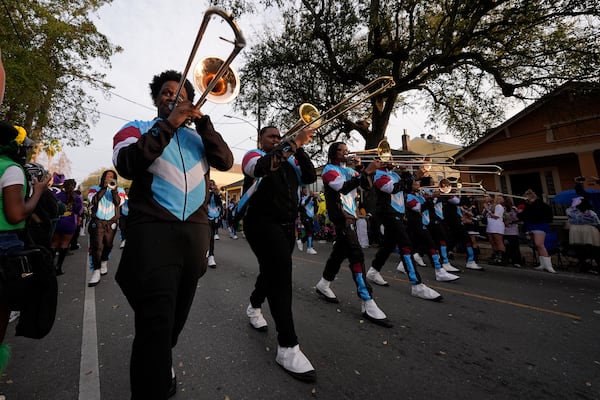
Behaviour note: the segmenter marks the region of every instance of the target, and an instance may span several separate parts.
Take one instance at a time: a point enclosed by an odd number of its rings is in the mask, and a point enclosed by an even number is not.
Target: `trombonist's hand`
[[[203,114],[200,110],[196,108],[192,102],[186,99],[178,103],[174,104],[174,108],[170,113],[167,119],[174,127],[179,127],[189,120],[193,120],[201,118]]]
[[[369,164],[364,171],[367,175],[372,175],[380,168],[382,164],[380,160],[376,160],[376,159],[369,163]]]
[[[308,127],[307,127],[303,129],[294,137],[294,141],[297,147],[301,147],[306,144],[310,142],[313,138],[315,131],[315,129]]]

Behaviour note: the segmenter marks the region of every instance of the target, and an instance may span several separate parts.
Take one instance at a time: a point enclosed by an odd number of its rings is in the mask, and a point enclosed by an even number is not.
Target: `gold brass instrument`
[[[300,131],[310,126],[316,129],[334,120],[343,114],[355,108],[362,103],[392,87],[395,83],[391,76],[383,76],[375,79],[356,91],[349,95],[341,101],[320,115],[316,107],[308,103],[302,104],[299,109],[300,117],[300,121],[295,124],[291,129],[287,131],[282,140],[295,136]],[[352,99],[360,95],[364,96],[351,103]],[[368,93],[363,95],[366,91]]]
[[[444,168],[448,168],[450,172],[478,174],[492,174],[501,175],[503,170],[500,166],[489,164],[457,164],[453,158],[442,156],[438,157],[411,155],[393,155],[388,141],[384,138],[378,145],[375,156],[371,150],[353,153],[348,155],[350,157],[360,157],[365,161],[369,161],[378,160],[386,163],[390,163],[398,167],[423,167],[434,166]]]
[[[239,92],[240,85],[238,75],[233,69],[229,67],[231,63],[241,50],[245,47],[246,43],[241,31],[232,16],[227,12],[218,8],[210,7],[205,13],[194,44],[181,78],[175,97],[177,102],[181,99],[180,95],[197,51],[212,16],[217,15],[226,21],[232,29],[235,35],[235,40],[231,40],[220,37],[220,39],[228,42],[232,44],[233,48],[228,58],[224,61],[216,57],[206,57],[199,62],[194,70],[194,74],[193,80],[202,93],[195,105],[197,109],[207,100],[216,103],[226,103],[233,100]]]
[[[317,108],[313,105],[309,103],[303,103],[299,108],[299,113],[300,117],[298,121],[294,125],[284,136],[284,138],[288,138],[297,133],[303,129],[309,126],[314,129],[318,129],[322,124],[320,118],[320,114]]]

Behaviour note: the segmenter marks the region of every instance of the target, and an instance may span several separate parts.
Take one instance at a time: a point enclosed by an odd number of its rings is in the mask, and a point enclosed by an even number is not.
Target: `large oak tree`
[[[98,31],[90,18],[91,13],[113,0],[3,0],[0,15],[0,44],[7,77],[7,86],[4,102],[0,109],[2,118],[21,125],[27,130],[29,136],[46,144],[55,142],[75,146],[90,143],[89,128],[97,119],[95,100],[86,93],[85,87],[93,86],[107,89],[111,87],[105,80],[105,74],[97,70],[97,65],[103,64],[110,68],[110,57],[122,49],[110,43],[107,37]]]
[[[292,1],[274,0],[251,1],[237,0],[213,0],[214,4],[230,10],[238,15],[268,11],[282,18],[271,20],[257,44],[243,52],[247,62],[241,71],[242,91],[236,105],[243,113],[257,116],[260,121],[274,121],[282,126],[290,126],[296,118],[298,104],[309,102],[324,110],[339,102],[346,95],[379,76],[391,75],[396,85],[320,131],[322,145],[354,131],[365,139],[367,148],[375,147],[384,136],[391,116],[402,108],[421,107],[430,117],[430,123],[444,127],[466,144],[473,142],[489,128],[502,121],[508,105],[517,100],[529,103],[567,81],[600,81],[600,9],[595,1],[573,0],[374,0],[370,1],[342,0],[337,1],[313,0]]]

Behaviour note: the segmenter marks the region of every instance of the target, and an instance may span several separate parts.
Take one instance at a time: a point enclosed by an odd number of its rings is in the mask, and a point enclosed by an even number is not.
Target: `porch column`
[[[582,176],[591,177],[599,177],[598,168],[594,161],[594,152],[592,151],[583,152],[577,153],[579,164],[580,171]],[[588,188],[592,188],[592,184],[591,180],[587,180],[583,187]]]

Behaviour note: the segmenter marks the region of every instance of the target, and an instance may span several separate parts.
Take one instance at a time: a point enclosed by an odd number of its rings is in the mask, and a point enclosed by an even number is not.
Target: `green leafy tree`
[[[568,81],[598,81],[600,77],[600,9],[595,1],[575,0],[433,0],[318,1],[314,0],[289,1],[277,0],[246,1],[242,0],[213,0],[213,4],[232,10],[234,14],[257,13],[269,9],[280,12],[282,24],[268,26],[256,45],[244,51],[247,63],[241,70],[242,92],[235,106],[247,115],[263,110],[258,120],[275,122],[281,126],[292,126],[299,103],[310,102],[323,111],[336,104],[348,94],[379,76],[393,76],[394,86],[320,130],[321,142],[330,142],[356,131],[366,140],[366,148],[373,148],[385,136],[390,117],[401,111],[421,110],[428,113],[431,127],[444,127],[466,144],[473,142],[489,128],[501,122],[509,105],[527,104]]]
[[[0,110],[5,119],[19,123],[27,130],[29,136],[36,140],[43,140],[50,144],[55,139],[66,145],[76,146],[90,143],[89,126],[97,121],[96,102],[83,88],[92,86],[107,89],[111,87],[105,80],[105,75],[92,65],[92,61],[110,67],[110,57],[122,49],[110,43],[106,36],[99,32],[89,17],[105,4],[110,4],[113,0],[3,0],[3,11],[0,15],[0,44],[7,76],[7,85],[4,102]]]

